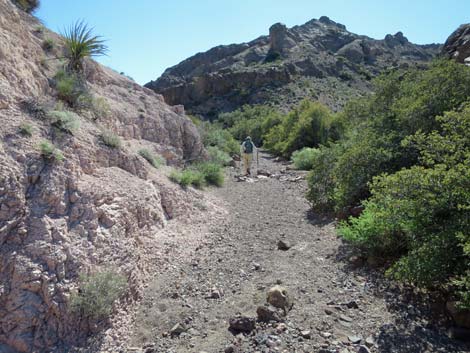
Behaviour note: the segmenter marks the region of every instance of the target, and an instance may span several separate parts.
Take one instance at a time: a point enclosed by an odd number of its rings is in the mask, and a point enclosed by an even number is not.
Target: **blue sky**
[[[97,59],[102,63],[129,75],[142,84],[158,77],[167,68],[198,52],[204,51],[216,45],[244,42],[265,34],[273,23],[282,22],[290,27],[324,15],[347,26],[350,31],[380,39],[389,33],[404,32],[410,41],[422,44],[445,41],[449,34],[461,24],[470,22],[470,0],[464,0],[233,0],[42,0],[36,15],[52,30],[59,31],[81,18],[95,28],[95,32],[108,40],[109,56]]]

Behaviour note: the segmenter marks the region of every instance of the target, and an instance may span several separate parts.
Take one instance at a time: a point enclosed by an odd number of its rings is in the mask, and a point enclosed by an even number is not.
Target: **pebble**
[[[362,341],[362,337],[358,336],[354,336],[356,335],[352,336],[348,336],[348,338],[353,344],[357,344],[361,342]]]
[[[306,339],[310,339],[311,337],[311,331],[309,330],[302,330],[300,333],[302,337]]]

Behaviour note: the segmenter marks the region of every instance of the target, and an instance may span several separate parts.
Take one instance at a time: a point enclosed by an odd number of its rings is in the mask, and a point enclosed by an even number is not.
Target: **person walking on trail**
[[[243,167],[243,174],[244,176],[251,175],[251,167],[253,159],[253,156],[258,154],[257,149],[252,140],[250,136],[248,136],[241,145],[241,151]]]

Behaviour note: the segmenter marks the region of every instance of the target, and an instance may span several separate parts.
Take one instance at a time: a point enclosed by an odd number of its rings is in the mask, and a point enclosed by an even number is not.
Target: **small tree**
[[[79,74],[83,72],[83,60],[88,57],[106,55],[108,49],[104,42],[105,42],[100,36],[96,36],[92,34],[93,29],[89,27],[84,21],[78,21],[67,29],[66,28],[62,34],[65,39],[65,47],[66,51],[65,56],[68,60],[68,71]]]

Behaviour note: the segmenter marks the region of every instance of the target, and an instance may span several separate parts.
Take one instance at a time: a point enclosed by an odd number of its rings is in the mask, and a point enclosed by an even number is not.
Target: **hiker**
[[[241,151],[243,166],[243,174],[244,176],[251,175],[251,166],[254,154],[257,153],[257,149],[253,142],[252,141],[250,136],[247,136],[243,143],[241,145]]]

